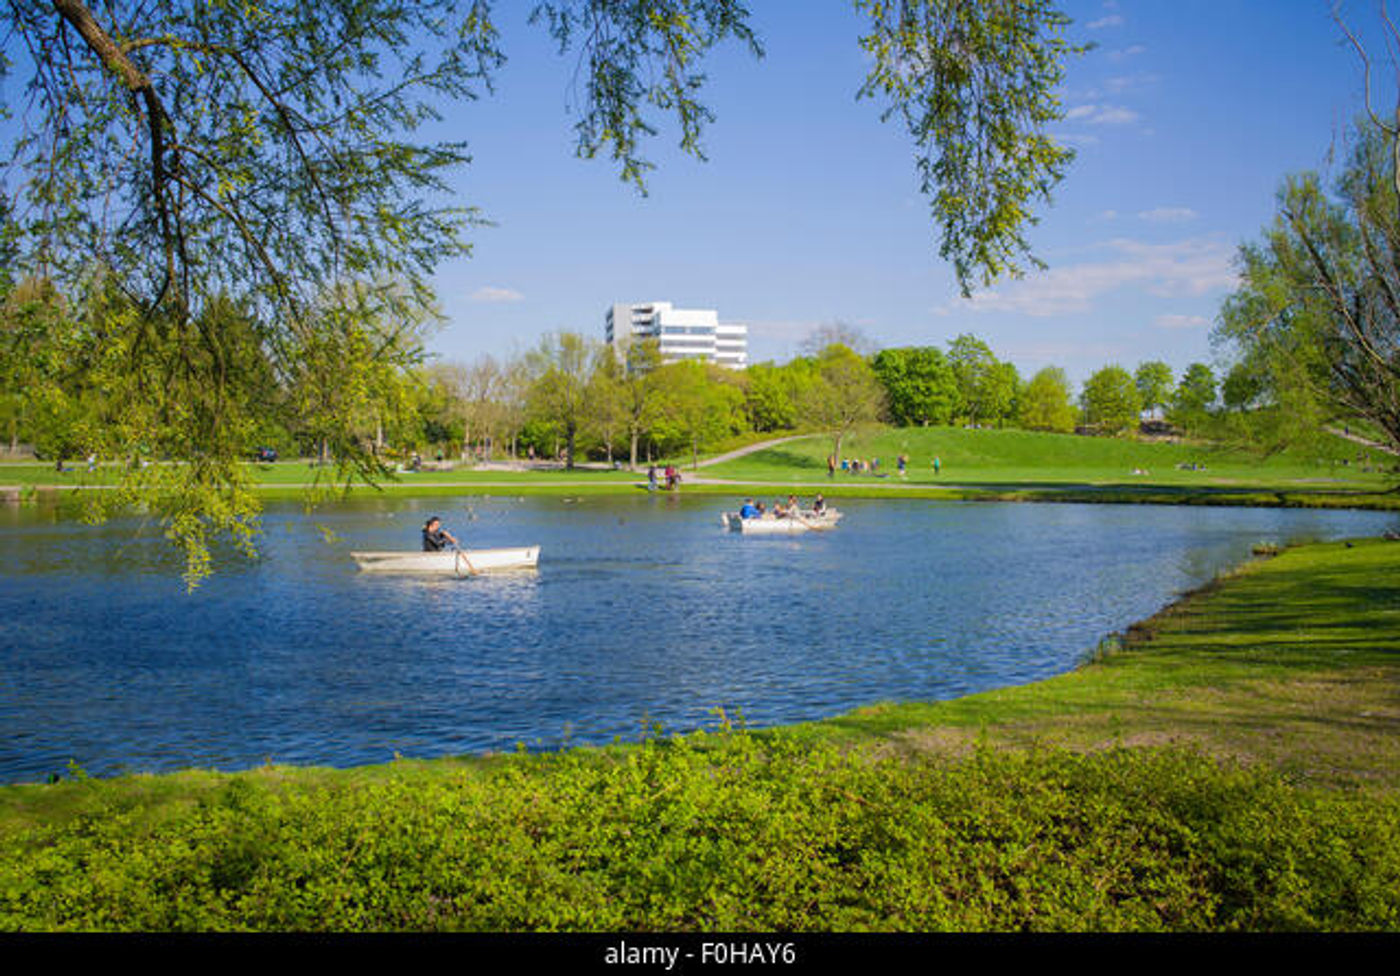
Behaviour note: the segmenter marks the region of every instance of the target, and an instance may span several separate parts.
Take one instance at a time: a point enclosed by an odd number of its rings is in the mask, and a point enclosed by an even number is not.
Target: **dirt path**
[[[818,436],[816,433],[790,436],[764,441],[746,446],[699,462],[697,467],[702,468],[736,459],[743,456],[781,444],[797,440]]]
[[[1347,430],[1329,426],[1325,429],[1337,436],[1370,448],[1375,449],[1393,455],[1400,455],[1400,451],[1385,444],[1351,433]]]

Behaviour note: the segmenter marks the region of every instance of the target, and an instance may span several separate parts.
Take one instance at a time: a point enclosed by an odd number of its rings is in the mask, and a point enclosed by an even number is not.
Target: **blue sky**
[[[960,298],[917,184],[912,148],[898,123],[881,123],[878,104],[854,99],[866,71],[860,16],[844,0],[755,0],[751,5],[767,54],[757,61],[735,44],[711,56],[705,101],[718,118],[705,132],[706,162],[679,154],[675,127],[665,125],[646,151],[657,164],[646,198],[621,181],[608,160],[576,160],[569,108],[574,57],[560,57],[542,29],[524,24],[525,4],[501,4],[504,48],[509,59],[496,78],[496,94],[453,109],[445,129],[468,142],[474,162],[456,180],[461,202],[479,207],[495,225],[473,230],[474,255],[443,267],[436,278],[446,323],[430,342],[438,357],[466,362],[485,352],[501,358],[533,346],[548,330],[573,329],[601,337],[605,309],[614,302],[663,300],[718,309],[722,320],[749,324],[752,360],[786,360],[814,328],[837,320],[858,327],[878,346],[940,345],[963,332],[975,333],[1028,376],[1043,365],[1061,366],[1078,382],[1101,365],[1164,359],[1179,372],[1192,361],[1212,362],[1209,329],[1233,283],[1235,250],[1270,221],[1279,183],[1287,173],[1329,167],[1329,154],[1363,105],[1361,67],[1322,0],[1077,0],[1064,6],[1075,22],[1069,37],[1099,46],[1071,64],[1061,94],[1067,117],[1053,132],[1080,153],[1030,239],[1049,269]],[[1374,38],[1380,19],[1370,2],[1342,6],[1347,21]]]

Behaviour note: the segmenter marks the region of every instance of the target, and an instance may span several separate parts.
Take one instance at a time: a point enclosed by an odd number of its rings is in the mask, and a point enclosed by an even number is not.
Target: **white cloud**
[[[1112,14],[1090,22],[1087,24],[1087,28],[1096,30],[1108,27],[1114,27],[1121,26],[1124,22],[1122,15]]]
[[[1137,112],[1119,106],[1092,104],[1087,104],[1073,107],[1066,112],[1064,117],[1068,120],[1079,121],[1094,125],[1105,125],[1128,124],[1136,121],[1140,118]]]
[[[1119,62],[1146,52],[1146,46],[1137,44],[1128,46],[1128,47],[1107,52],[1105,56],[1112,61]]]
[[[944,308],[945,313],[960,310],[1009,312],[1041,318],[1088,311],[1098,298],[1121,289],[1131,289],[1162,297],[1198,296],[1235,287],[1237,278],[1234,268],[1235,248],[1221,240],[1197,238],[1170,244],[1149,244],[1127,239],[1116,239],[1103,245],[1114,254],[1109,260],[1056,267],[1032,275],[1001,288],[976,293],[970,298]]]
[[[1200,328],[1210,325],[1209,320],[1201,316],[1195,315],[1171,314],[1159,315],[1155,320],[1155,325],[1162,328],[1175,329],[1191,329]]]
[[[1064,144],[1076,148],[1080,148],[1098,145],[1101,140],[1097,135],[1086,133],[1065,133],[1061,134],[1057,134],[1057,139]]]
[[[523,301],[525,297],[521,293],[512,289],[492,286],[484,286],[471,293],[470,301],[481,303],[507,303]]]
[[[1144,89],[1156,86],[1162,80],[1158,74],[1144,72],[1110,77],[1104,81],[1103,87],[1108,93],[1117,94]]]
[[[1155,223],[1179,223],[1194,220],[1198,215],[1194,210],[1182,207],[1160,207],[1139,212],[1137,216],[1142,220]]]

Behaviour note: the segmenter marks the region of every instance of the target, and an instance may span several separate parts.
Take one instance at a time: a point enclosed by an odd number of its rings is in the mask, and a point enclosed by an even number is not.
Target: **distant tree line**
[[[503,360],[485,354],[468,363],[424,362],[400,351],[419,345],[432,322],[425,318],[413,325],[374,313],[376,295],[364,288],[325,295],[323,316],[353,315],[360,324],[312,337],[290,370],[268,355],[267,338],[252,311],[232,300],[209,303],[198,323],[219,345],[171,352],[172,361],[195,355],[215,358],[232,385],[259,390],[257,397],[222,397],[217,385],[191,381],[177,369],[133,376],[111,338],[143,342],[126,324],[138,316],[120,292],[97,284],[79,296],[62,296],[41,279],[0,280],[0,332],[6,354],[0,362],[0,428],[11,449],[27,443],[49,458],[100,456],[107,460],[181,456],[182,414],[202,410],[244,458],[261,447],[329,462],[354,451],[390,462],[410,455],[457,460],[501,458],[556,459],[569,466],[586,459],[638,465],[664,457],[690,457],[742,436],[825,431],[839,460],[844,437],[861,424],[885,422],[901,426],[961,425],[1114,435],[1136,430],[1144,416],[1186,433],[1214,436],[1244,427],[1242,419],[1268,409],[1252,362],[1242,362],[1219,384],[1210,366],[1194,363],[1179,377],[1162,361],[1143,362],[1133,371],[1111,364],[1091,374],[1076,395],[1063,369],[1048,366],[1027,379],[974,334],[961,334],[943,346],[910,346],[860,352],[867,344],[855,331],[837,324],[816,331],[802,354],[784,363],[760,362],[741,372],[698,361],[663,363],[655,341],[636,341],[621,360],[612,346],[577,331],[551,332],[529,351]],[[419,332],[405,342],[404,328]]]
[[[1076,398],[1065,370],[1052,366],[1042,368],[1025,381],[1012,363],[1000,361],[985,342],[967,333],[949,342],[947,350],[931,346],[888,349],[877,352],[870,362],[888,397],[888,420],[899,425],[960,425],[1021,428],[1029,430],[1117,435],[1138,430],[1143,419],[1157,419],[1178,432],[1209,435],[1224,412],[1248,405],[1218,399],[1216,375],[1210,366],[1193,362],[1178,379],[1166,363],[1148,360],[1131,372],[1119,364],[1106,365],[1089,376]]]
[[[977,335],[961,334],[945,344],[871,350],[859,332],[837,322],[817,330],[798,356],[785,363],[759,362],[740,372],[697,361],[663,363],[655,341],[636,341],[621,360],[611,345],[577,331],[551,332],[532,349],[504,360],[485,354],[468,363],[425,362],[402,351],[420,347],[433,321],[375,314],[382,297],[369,288],[345,288],[323,295],[321,316],[356,320],[310,338],[290,366],[269,355],[269,339],[253,311],[232,299],[209,303],[198,318],[199,333],[219,339],[168,353],[167,360],[212,359],[232,387],[258,390],[256,397],[227,396],[205,380],[209,367],[132,374],[120,343],[161,341],[160,334],[131,328],[140,317],[128,298],[99,279],[80,295],[61,295],[44,279],[0,277],[0,433],[12,450],[25,443],[49,458],[100,456],[106,460],[182,456],[178,437],[191,413],[202,413],[243,458],[263,447],[327,462],[358,452],[390,463],[411,455],[454,460],[512,458],[620,462],[635,467],[656,459],[697,456],[738,437],[826,431],[838,461],[845,436],[862,424],[884,422],[900,426],[961,425],[1114,436],[1136,431],[1143,420],[1192,436],[1264,441],[1301,422],[1283,370],[1265,371],[1258,355],[1244,355],[1219,379],[1212,366],[1193,362],[1179,376],[1161,360],[1098,368],[1076,391],[1062,368],[1045,367],[1026,379]],[[1320,429],[1323,419],[1308,415],[1310,429]]]

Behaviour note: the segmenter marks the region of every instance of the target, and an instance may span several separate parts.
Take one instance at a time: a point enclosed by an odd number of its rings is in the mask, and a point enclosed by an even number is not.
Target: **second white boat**
[[[841,513],[834,509],[827,509],[822,513],[802,512],[794,516],[775,517],[771,515],[744,519],[738,512],[725,512],[722,516],[723,523],[731,530],[745,534],[766,535],[774,534],[779,535],[797,534],[813,531],[823,531],[833,529],[841,517]]]

